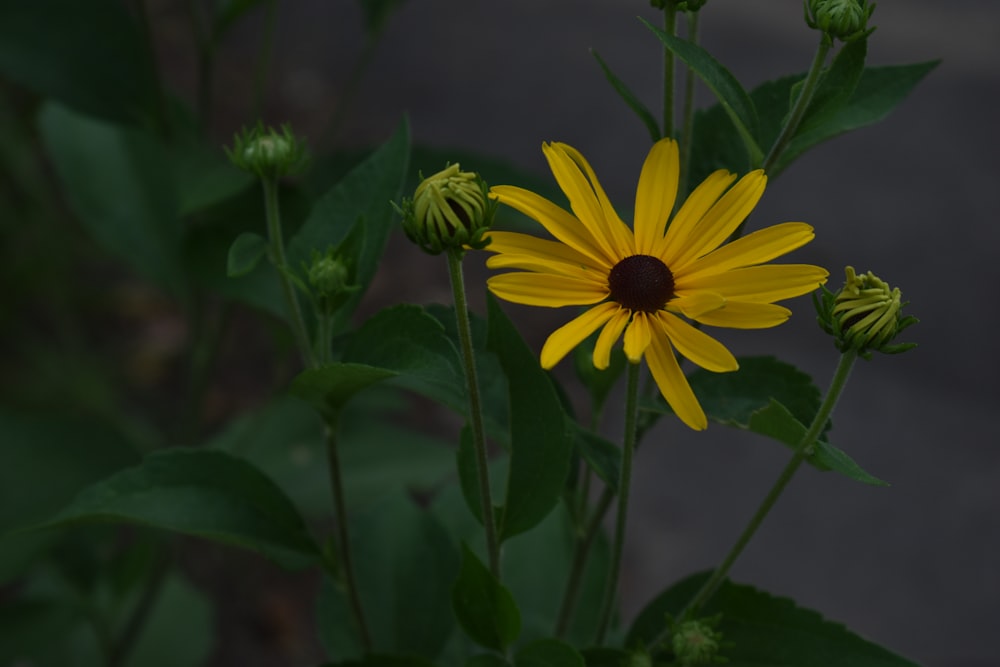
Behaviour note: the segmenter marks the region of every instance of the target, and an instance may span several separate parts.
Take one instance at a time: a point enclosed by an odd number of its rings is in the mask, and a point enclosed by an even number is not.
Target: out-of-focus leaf
[[[354,363],[333,363],[317,368],[307,369],[299,374],[292,382],[290,392],[313,406],[321,412],[331,411],[335,413],[357,393],[373,384],[394,376],[396,372],[383,368]]]
[[[562,641],[555,639],[540,639],[525,645],[515,654],[514,661],[515,667],[585,667],[584,659],[573,647]]]
[[[850,100],[862,76],[867,53],[867,38],[855,40],[844,45],[837,54],[829,68],[824,72],[799,127],[799,132],[806,131],[817,119],[821,119],[839,109]]]
[[[245,275],[255,268],[260,260],[267,252],[268,243],[261,235],[251,232],[245,232],[236,238],[229,250],[227,262],[227,274],[231,277],[237,277]]]
[[[502,651],[516,640],[520,632],[521,620],[517,606],[509,590],[496,579],[469,548],[463,545],[461,570],[452,592],[452,604],[456,618],[469,637],[484,647]]]
[[[626,104],[638,117],[642,121],[650,135],[651,141],[655,142],[663,136],[656,120],[649,110],[627,86],[624,82],[619,79],[595,50],[591,49],[591,53],[597,61],[608,81]]]

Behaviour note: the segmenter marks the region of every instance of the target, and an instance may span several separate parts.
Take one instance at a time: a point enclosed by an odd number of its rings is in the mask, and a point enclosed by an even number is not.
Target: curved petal
[[[653,337],[653,331],[651,326],[649,313],[640,311],[633,313],[632,318],[625,331],[624,338],[624,350],[627,358],[633,363],[641,361],[643,354],[648,347]]]
[[[599,286],[607,286],[606,272],[574,264],[570,264],[556,260],[529,255],[524,255],[509,253],[504,253],[487,259],[486,266],[492,269],[516,269],[538,273],[562,275],[593,283]]]
[[[729,300],[724,308],[699,315],[693,319],[705,325],[741,329],[760,329],[773,327],[783,323],[790,317],[791,313],[789,309],[779,305],[768,303],[752,303]]]
[[[574,305],[590,305],[601,301],[608,296],[608,290],[601,288],[593,283],[566,276],[530,273],[507,273],[490,277],[487,281],[487,286],[494,295],[511,302],[527,305],[551,307],[560,307]]]
[[[688,244],[690,235],[698,223],[718,200],[737,176],[725,170],[717,170],[711,174],[691,192],[668,226],[657,256],[669,266],[675,265],[675,259]]]
[[[596,194],[590,182],[570,155],[559,144],[543,144],[543,151],[553,174],[560,187],[569,200],[572,211],[589,232],[607,258],[620,258],[622,254]]]
[[[555,238],[588,257],[599,266],[609,269],[617,262],[617,258],[609,257],[584,225],[569,213],[550,201],[530,191],[514,186],[492,186],[490,195],[497,200],[517,210],[542,224]]]
[[[721,273],[728,270],[765,263],[800,247],[813,240],[815,235],[812,227],[806,223],[796,222],[788,222],[761,229],[723,246],[686,266],[680,274],[685,279],[694,279],[699,275]]]
[[[827,280],[828,272],[819,266],[794,264],[770,264],[731,270],[720,274],[704,276],[691,280],[689,284],[682,284],[680,280],[676,286],[677,294],[681,294],[686,290],[705,290],[717,292],[729,300],[737,300],[754,303],[768,303],[798,296],[815,290]]]
[[[680,368],[668,341],[665,336],[655,338],[646,353],[646,358],[652,375],[662,395],[680,419],[693,430],[704,430],[707,426],[707,419],[686,378]]]
[[[491,243],[484,249],[489,252],[536,256],[540,258],[552,258],[565,263],[591,267],[598,270],[603,266],[592,262],[588,256],[561,242],[542,239],[526,234],[514,232],[491,231],[487,234]]]
[[[649,152],[642,167],[636,192],[634,220],[636,251],[640,254],[653,254],[657,244],[662,238],[676,199],[679,179],[679,159],[677,143],[671,139],[660,139]]]
[[[724,195],[719,199],[692,230],[684,246],[680,248],[677,256],[673,258],[675,270],[679,270],[687,263],[715,249],[726,240],[747,217],[759,201],[765,190],[767,178],[762,170],[756,170],[744,176]]]
[[[540,362],[543,368],[550,369],[566,356],[570,351],[613,316],[619,307],[617,303],[607,302],[589,309],[555,331],[547,338],[540,355]]]
[[[604,228],[613,242],[619,259],[636,253],[636,246],[633,233],[621,219],[606,194],[591,166],[581,153],[567,144],[558,142],[554,144],[563,150],[577,165],[587,177],[599,202],[606,223]]]
[[[709,312],[723,308],[726,304],[726,299],[719,294],[705,291],[695,291],[690,294],[676,297],[667,303],[667,311],[678,312],[689,318],[694,319]]]
[[[726,372],[738,370],[739,365],[735,358],[723,344],[710,336],[688,324],[679,318],[667,312],[659,312],[657,318],[659,323],[672,343],[681,354],[699,366],[713,372]]]
[[[618,339],[627,325],[631,314],[629,310],[619,307],[619,309],[603,328],[596,341],[593,353],[593,362],[596,369],[605,370],[610,364],[610,356],[613,345]]]

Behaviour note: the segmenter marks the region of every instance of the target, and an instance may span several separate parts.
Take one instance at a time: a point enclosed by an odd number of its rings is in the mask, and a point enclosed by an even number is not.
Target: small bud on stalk
[[[915,317],[902,315],[903,304],[899,288],[892,288],[870,271],[859,276],[849,265],[845,270],[846,278],[844,286],[836,294],[824,288],[821,296],[815,300],[821,327],[835,337],[837,347],[843,352],[854,350],[866,358],[871,357],[871,352],[898,353],[916,347],[913,343],[890,344],[900,331],[918,321]]]
[[[875,29],[867,27],[868,20],[875,8],[875,4],[870,4],[865,0],[805,0],[805,21],[811,28],[821,30],[830,40],[837,39],[847,42],[865,37]]]
[[[487,185],[477,173],[463,172],[458,164],[454,164],[423,180],[416,189],[412,199],[404,199],[401,206],[395,206],[403,219],[403,228],[409,238],[429,254],[438,254],[445,250],[468,248],[482,249],[489,243],[481,237],[492,224],[497,204],[489,198]]]
[[[320,253],[314,250],[309,264],[303,264],[318,312],[327,315],[332,314],[346,299],[350,294],[357,291],[360,287],[351,283],[351,277],[348,264],[335,247],[331,247],[324,253]]]
[[[671,642],[676,663],[684,667],[691,667],[716,663],[722,660],[719,655],[721,644],[722,634],[713,629],[713,620],[695,619],[678,623],[673,627],[671,635]]]
[[[272,127],[265,128],[262,123],[258,123],[255,127],[249,130],[245,129],[234,137],[233,147],[225,149],[228,157],[234,165],[261,178],[275,178],[295,173],[303,167],[307,160],[305,143],[296,138],[288,125],[283,125],[280,133]]]

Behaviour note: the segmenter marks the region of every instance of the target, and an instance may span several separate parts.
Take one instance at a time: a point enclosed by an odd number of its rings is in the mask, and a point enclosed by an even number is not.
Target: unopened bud
[[[358,290],[359,286],[351,284],[351,277],[348,262],[340,256],[336,248],[330,247],[326,253],[321,254],[314,250],[308,264],[303,263],[313,298],[319,312],[328,315],[333,313],[346,299],[350,294]]]
[[[275,178],[296,172],[306,163],[306,155],[305,144],[295,137],[289,126],[283,125],[280,132],[270,127],[265,128],[261,123],[234,136],[233,148],[226,148],[226,153],[233,164],[242,169],[263,178]]]
[[[833,336],[840,351],[853,350],[869,358],[872,351],[896,353],[912,348],[915,344],[891,344],[898,333],[917,321],[913,316],[904,317],[902,313],[903,305],[900,288],[892,288],[870,271],[859,276],[849,265],[845,270],[845,284],[838,292],[832,293],[824,288],[822,299],[817,301],[820,325]]]
[[[402,217],[404,230],[408,237],[428,253],[437,254],[445,250],[468,248],[483,249],[489,242],[482,237],[492,223],[497,204],[488,198],[488,186],[477,173],[461,171],[458,164],[454,164],[423,180],[416,189],[412,199],[404,199],[401,206],[395,207]]]
[[[805,0],[806,21],[809,26],[822,32],[831,39],[838,39],[845,42],[854,40],[865,36],[874,30],[867,27],[868,20],[874,11],[875,5],[869,3],[865,0]]]
[[[671,635],[671,644],[677,664],[683,667],[692,667],[719,662],[722,634],[713,629],[711,622],[703,619],[697,619],[678,623],[673,627]]]

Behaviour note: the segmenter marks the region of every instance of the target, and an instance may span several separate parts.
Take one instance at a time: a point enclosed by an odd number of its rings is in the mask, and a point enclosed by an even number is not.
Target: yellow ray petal
[[[663,336],[656,336],[646,353],[647,363],[661,393],[679,418],[692,429],[703,430],[707,427],[707,419],[685,376],[679,366],[667,338]]]
[[[610,356],[613,345],[621,335],[627,324],[631,315],[630,311],[620,307],[613,316],[603,328],[595,344],[593,355],[593,361],[595,368],[602,370],[607,368],[610,364]]]
[[[816,289],[827,280],[828,272],[820,266],[792,264],[785,265],[772,264],[731,270],[720,274],[699,277],[688,284],[677,284],[677,291],[680,296],[687,290],[705,290],[719,293],[728,300],[736,300],[754,303],[769,303],[805,294]]]
[[[549,307],[558,307],[574,305],[590,305],[605,299],[608,295],[607,289],[602,289],[593,283],[566,276],[529,273],[508,273],[493,276],[487,280],[488,287],[496,296],[515,303]]]
[[[739,365],[735,358],[723,344],[680,319],[670,313],[661,311],[657,316],[657,320],[672,343],[682,355],[701,367],[714,372],[726,372],[738,370]]]
[[[736,175],[724,170],[718,170],[710,175],[692,191],[670,223],[656,255],[669,266],[674,263],[674,259],[687,244],[692,231],[735,179]]]
[[[487,258],[486,267],[493,269],[516,269],[538,273],[562,275],[593,283],[598,287],[607,286],[607,278],[606,273],[589,267],[571,264],[548,258],[510,253],[504,253]]]
[[[683,281],[696,279],[699,275],[720,273],[729,270],[764,263],[798,248],[811,241],[815,236],[812,226],[799,222],[789,222],[772,226],[752,233],[721,247],[690,264],[676,274],[674,278]]]
[[[607,302],[589,309],[552,333],[544,344],[540,356],[540,362],[543,368],[549,369],[553,367],[561,360],[574,348],[613,316],[619,307],[617,303]]]
[[[643,165],[636,192],[634,220],[636,251],[641,254],[653,254],[664,234],[667,221],[672,211],[676,199],[679,177],[679,160],[677,143],[671,139],[661,139],[650,150]]]
[[[568,144],[558,143],[553,144],[562,149],[573,160],[588,179],[604,215],[605,224],[603,228],[611,241],[619,259],[637,253],[633,233],[625,223],[621,220],[606,194],[591,166],[580,152]]]
[[[526,234],[513,232],[489,231],[490,244],[484,249],[490,252],[524,255],[531,255],[541,258],[550,258],[570,264],[585,265],[595,269],[602,268],[590,260],[588,256],[561,242],[542,239]]]
[[[617,262],[617,258],[612,258],[608,256],[585,226],[568,212],[546,199],[530,191],[514,186],[492,186],[491,195],[499,201],[538,221],[556,238],[586,256],[597,265],[609,269]]]
[[[724,195],[711,208],[691,231],[686,243],[673,259],[675,270],[679,270],[687,263],[717,248],[747,217],[759,201],[766,187],[766,176],[762,170],[757,170],[744,176]]]
[[[782,306],[769,303],[751,303],[729,300],[724,308],[706,313],[694,318],[700,323],[713,326],[742,329],[760,329],[773,327],[783,323],[790,317],[792,311]]]
[[[673,312],[678,312],[689,318],[694,319],[706,313],[723,308],[726,304],[726,299],[719,294],[705,291],[696,291],[689,294],[677,297],[668,302],[667,309]]]
[[[649,318],[649,314],[641,311],[633,313],[632,319],[625,330],[624,341],[624,350],[627,358],[633,363],[641,361],[643,354],[648,347],[653,336],[653,332]]]

